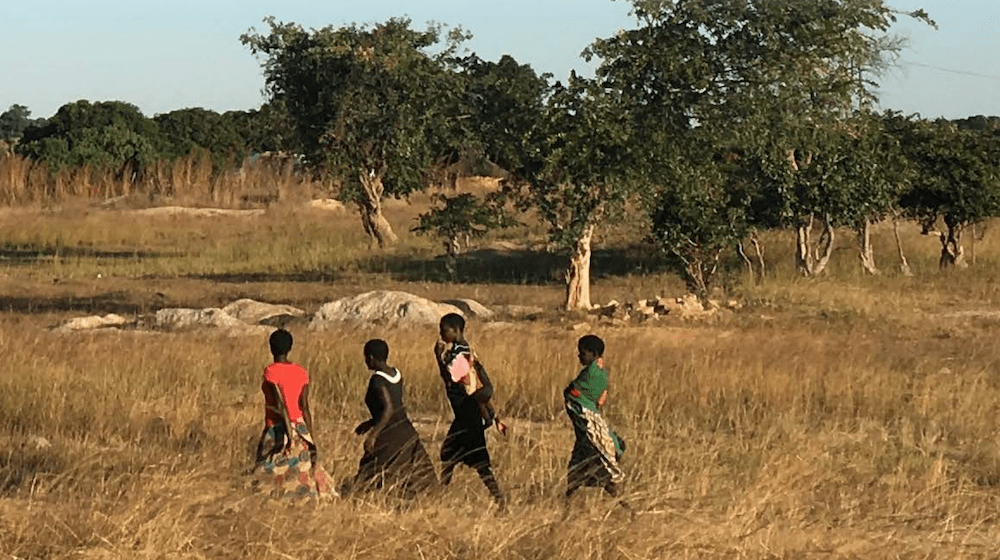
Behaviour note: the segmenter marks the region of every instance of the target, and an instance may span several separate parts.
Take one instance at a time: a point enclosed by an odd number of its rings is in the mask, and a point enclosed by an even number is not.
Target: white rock
[[[128,323],[129,320],[116,314],[109,314],[102,316],[94,316],[82,317],[71,319],[60,325],[55,330],[61,332],[72,332],[94,330],[112,327],[119,327]]]
[[[336,212],[346,212],[346,207],[341,201],[330,198],[326,198],[322,199],[315,199],[307,203],[307,207],[312,209]]]
[[[183,308],[168,308],[158,310],[153,318],[152,326],[158,330],[171,331],[204,328],[218,329],[233,334],[261,334],[271,332],[273,328],[257,325],[250,325],[230,315],[218,308],[191,309]]]
[[[245,298],[237,300],[222,308],[223,312],[245,323],[252,324],[258,324],[265,320],[278,316],[285,315],[295,317],[300,317],[305,315],[305,311],[289,305],[277,304],[273,304],[256,301],[252,299]]]
[[[346,323],[378,324],[392,326],[437,325],[444,314],[453,313],[465,315],[458,307],[443,303],[439,303],[404,292],[392,291],[373,291],[337,300],[324,304],[317,312],[310,323],[310,329],[323,328],[331,324]]]
[[[441,301],[441,303],[454,306],[462,310],[464,316],[468,318],[474,318],[488,321],[494,318],[496,313],[480,303],[471,299],[454,299]]]

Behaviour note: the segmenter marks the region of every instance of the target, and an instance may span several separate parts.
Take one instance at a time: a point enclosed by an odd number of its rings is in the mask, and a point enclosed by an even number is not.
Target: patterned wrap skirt
[[[603,487],[610,483],[618,484],[624,481],[624,473],[618,464],[624,452],[624,445],[620,437],[612,430],[599,412],[592,410],[571,399],[566,399],[565,404],[574,429],[575,441],[568,467],[568,481],[571,486],[580,486]]]
[[[316,463],[316,446],[305,423],[292,422],[291,445],[285,450],[285,439],[287,432],[283,424],[276,424],[267,428],[262,435],[259,447],[263,451],[254,468],[254,486],[257,491],[268,493],[271,497],[304,498],[317,498],[322,499],[337,496],[331,478],[322,466]]]

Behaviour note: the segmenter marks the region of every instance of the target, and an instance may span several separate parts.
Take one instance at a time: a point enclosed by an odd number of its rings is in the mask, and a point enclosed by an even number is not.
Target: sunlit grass
[[[580,334],[554,313],[562,294],[559,256],[474,264],[454,283],[435,260],[438,243],[406,231],[426,202],[418,197],[413,205],[391,204],[386,215],[403,239],[393,250],[370,250],[355,214],[306,211],[295,205],[277,205],[258,217],[148,219],[123,211],[9,211],[0,222],[4,299],[37,300],[39,312],[22,302],[0,317],[0,352],[8,369],[0,384],[0,553],[16,558],[802,558],[991,557],[1000,552],[996,527],[1000,479],[1000,395],[995,338],[1000,242],[989,235],[977,244],[977,264],[965,271],[937,271],[937,241],[905,225],[904,244],[916,277],[898,275],[891,230],[879,230],[874,238],[882,276],[863,277],[845,231],[826,277],[808,280],[795,276],[788,233],[766,234],[769,276],[752,286],[738,267],[727,272],[721,297],[738,299],[745,307],[707,322],[666,321],[630,328],[591,327],[607,340],[612,389],[608,417],[628,440],[626,497],[638,513],[634,520],[596,492],[587,493],[566,518],[559,496],[573,439],[559,395],[577,368],[573,343]],[[453,487],[413,503],[379,495],[303,509],[259,501],[247,492],[243,476],[261,420],[260,373],[268,358],[264,339],[204,333],[150,334],[135,332],[59,335],[47,328],[65,316],[107,312],[109,303],[134,302],[153,310],[160,300],[214,306],[245,295],[313,308],[337,295],[377,288],[401,289],[435,298],[472,297],[489,304],[522,303],[546,307],[548,320],[507,325],[470,324],[469,335],[497,384],[497,406],[514,429],[507,441],[490,436],[497,473],[513,500],[509,516],[494,516],[486,493],[472,473],[463,470]],[[373,335],[387,339],[406,381],[406,402],[433,456],[438,450],[450,416],[431,355],[435,330],[370,328],[295,331],[293,356],[310,371],[317,436],[323,462],[338,480],[353,475],[362,445],[350,430],[364,417],[361,345]],[[595,260],[594,301],[682,294],[683,282],[662,267],[640,274],[655,258],[625,248],[640,241],[612,227],[606,237],[624,260]],[[542,245],[538,224],[485,240]],[[94,304],[45,305],[73,298],[93,298]],[[36,447],[30,436],[46,437],[52,447]]]

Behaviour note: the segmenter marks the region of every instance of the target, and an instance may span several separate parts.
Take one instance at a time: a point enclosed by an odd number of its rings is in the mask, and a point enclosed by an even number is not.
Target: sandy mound
[[[331,324],[344,323],[360,323],[399,326],[436,325],[442,316],[448,313],[466,314],[458,307],[445,303],[439,303],[404,292],[392,291],[373,291],[323,304],[310,323],[310,328],[323,328]]]

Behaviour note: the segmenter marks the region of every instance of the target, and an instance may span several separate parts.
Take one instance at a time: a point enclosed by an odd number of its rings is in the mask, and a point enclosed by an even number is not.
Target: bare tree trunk
[[[358,204],[363,227],[366,233],[380,247],[384,247],[389,244],[395,243],[398,239],[391,226],[383,215],[381,202],[384,191],[381,175],[372,171],[368,173],[362,173],[360,179],[363,195]]]
[[[893,218],[893,228],[895,240],[900,261],[900,271],[905,276],[912,276],[913,274],[904,253],[898,227],[898,215],[894,211]]]
[[[796,270],[805,277],[814,277],[819,275],[825,270],[832,254],[835,237],[835,232],[830,219],[828,217],[823,220],[824,228],[814,247],[812,237],[812,232],[814,221],[814,216],[810,215],[808,224],[797,227],[796,260]]]
[[[814,265],[812,257],[811,244],[811,239],[813,223],[813,217],[811,214],[807,225],[799,225],[796,230],[796,248],[795,259],[796,271],[802,275],[807,277],[811,275]]]
[[[816,248],[816,265],[813,274],[814,276],[823,273],[832,255],[835,238],[835,230],[828,216],[824,221],[824,230],[820,238],[818,246]]]
[[[757,232],[755,230],[751,232],[750,239],[752,245],[754,246],[758,262],[760,283],[763,283],[766,273],[764,253],[763,246],[759,239]]]
[[[879,271],[876,266],[873,249],[870,238],[871,222],[866,218],[858,222],[856,231],[859,245],[859,256],[863,270],[870,275],[878,275]]]
[[[746,253],[742,239],[737,242],[737,250],[739,255],[747,266],[748,272],[750,276],[751,282],[755,284],[756,280],[754,268],[752,262]]]
[[[965,262],[964,250],[961,243],[961,237],[963,232],[963,228],[962,224],[948,224],[947,234],[941,233],[939,238],[942,245],[941,256],[939,263],[940,268],[948,268],[952,267],[961,268],[967,268],[969,264]]]
[[[581,309],[591,309],[590,286],[591,243],[595,226],[587,225],[576,242],[575,247],[571,250],[569,267],[566,273],[566,281],[567,287],[565,307],[566,311]]]
[[[970,248],[971,260],[971,264],[974,266],[976,263],[976,250],[975,252],[977,237],[976,229],[976,225],[974,222],[971,226]]]

